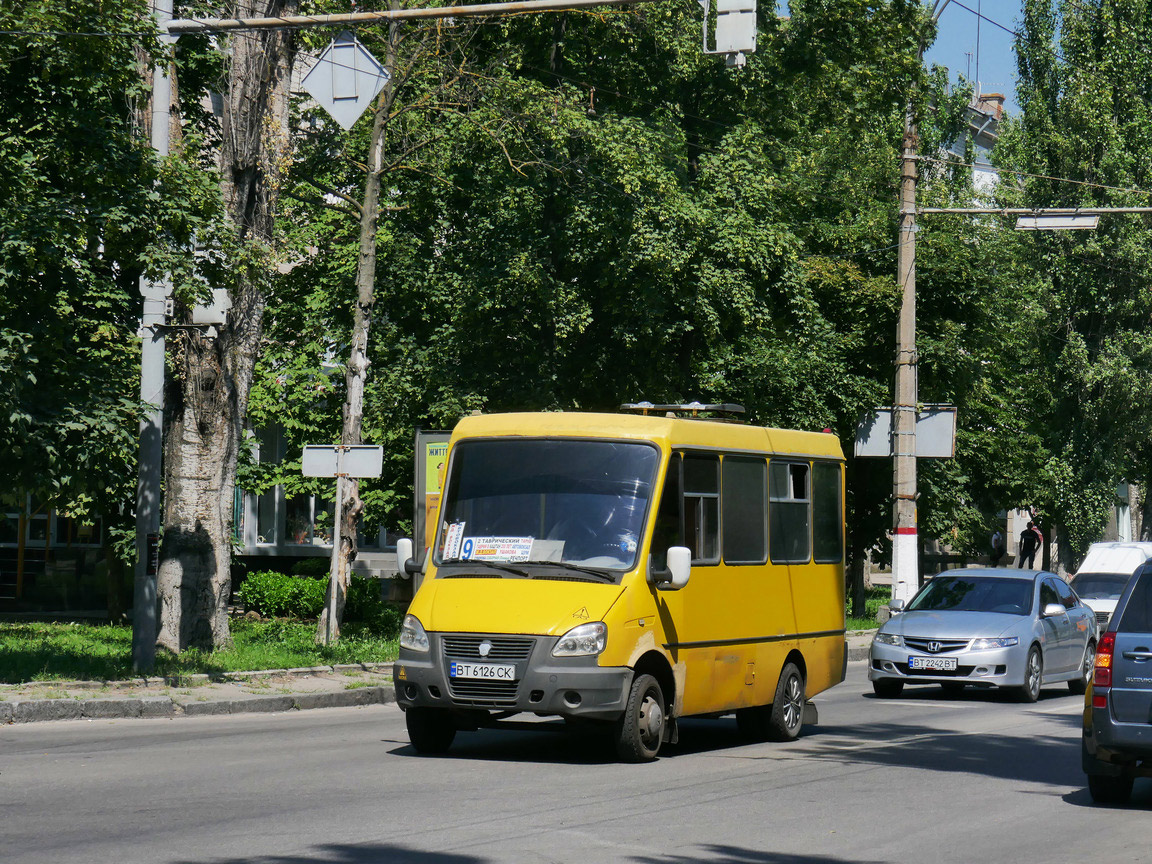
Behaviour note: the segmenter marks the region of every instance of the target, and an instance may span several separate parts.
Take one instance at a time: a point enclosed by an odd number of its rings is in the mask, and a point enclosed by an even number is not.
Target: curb
[[[28,723],[56,720],[101,719],[151,719],[184,716],[216,716],[249,713],[272,713],[296,710],[387,704],[395,702],[395,690],[390,684],[330,692],[251,697],[202,701],[179,701],[168,696],[145,696],[138,698],[75,699],[64,698],[0,701],[0,724]]]

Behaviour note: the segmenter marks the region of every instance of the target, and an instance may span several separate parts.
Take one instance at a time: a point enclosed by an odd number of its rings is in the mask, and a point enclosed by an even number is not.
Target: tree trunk
[[[177,378],[169,383],[166,424],[164,533],[157,587],[161,610],[157,645],[177,653],[189,647],[212,650],[231,643],[227,617],[231,588],[231,534],[236,465],[265,309],[265,285],[272,268],[271,244],[280,176],[288,143],[288,103],[292,56],[290,31],[256,30],[232,38],[228,90],[224,102],[220,159],[221,183],[225,206],[240,239],[259,256],[257,266],[244,266],[233,290],[228,318],[217,339],[193,330],[175,341]],[[297,0],[238,0],[237,17],[276,17],[295,13]]]
[[[379,201],[388,126],[396,91],[396,79],[398,24],[390,24],[385,68],[393,75],[384,86],[376,102],[360,222],[359,254],[356,281],[357,295],[349,360],[346,369],[346,399],[343,410],[342,445],[362,444],[363,410],[366,378],[369,366],[368,345],[375,300],[374,294],[377,256],[376,236],[378,227]],[[333,550],[326,605],[317,627],[317,641],[326,645],[338,639],[350,576],[350,567],[357,554],[357,521],[363,510],[356,479],[350,477],[342,484],[346,496],[337,509],[341,514],[340,547]],[[392,8],[399,8],[399,4],[393,1]]]

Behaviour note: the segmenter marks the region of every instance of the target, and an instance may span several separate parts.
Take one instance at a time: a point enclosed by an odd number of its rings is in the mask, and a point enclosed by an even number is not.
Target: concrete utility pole
[[[916,338],[915,259],[917,155],[917,134],[912,98],[908,99],[906,111],[901,164],[898,276],[902,297],[898,326],[892,432],[893,438],[893,522],[892,599],[908,602],[919,587],[917,520],[916,423],[918,393]],[[937,22],[949,0],[936,0],[930,14],[931,24]],[[922,44],[918,55],[922,60]]]
[[[140,421],[138,479],[136,510],[136,564],[134,574],[132,660],[134,672],[149,672],[154,666],[157,629],[157,575],[162,471],[165,346],[164,330],[166,301],[172,289],[167,280],[153,283],[142,276],[139,287],[144,301],[140,333],[142,348],[140,402],[150,406]],[[160,160],[169,154],[171,86],[167,61],[155,63],[153,70],[151,144]],[[172,17],[172,0],[153,0],[154,13],[164,41],[168,41],[167,26]]]

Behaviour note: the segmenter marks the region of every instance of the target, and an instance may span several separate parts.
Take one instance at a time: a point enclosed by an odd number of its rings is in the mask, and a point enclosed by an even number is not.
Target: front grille
[[[970,639],[936,639],[904,636],[904,641],[906,646],[925,653],[939,654],[960,651],[968,647]],[[928,651],[928,642],[934,642],[940,645],[939,649],[935,651]]]
[[[1102,626],[1106,626],[1109,620],[1111,613],[1101,611],[1097,611],[1095,614],[1098,624]]]
[[[520,675],[532,652],[535,641],[531,638],[466,634],[468,635],[441,635],[445,672],[453,661],[465,661],[485,663],[508,663],[517,664],[517,679],[512,681],[481,679],[460,679],[448,678],[450,696],[456,704],[495,708],[513,707],[517,699]],[[492,646],[486,655],[481,654],[480,645],[486,642]]]
[[[465,679],[457,680],[449,679],[449,688],[454,702],[473,705],[498,707],[514,704],[517,696],[519,682],[495,681],[479,679]]]
[[[485,662],[513,663],[528,660],[534,643],[532,639],[501,637],[489,637],[477,635],[442,636],[443,654],[446,659]],[[479,645],[486,641],[491,644],[491,649],[485,657],[480,654]]]

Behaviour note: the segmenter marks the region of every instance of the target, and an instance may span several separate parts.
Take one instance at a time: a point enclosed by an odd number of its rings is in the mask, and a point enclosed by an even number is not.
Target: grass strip
[[[397,639],[385,639],[353,623],[343,626],[339,642],[328,647],[315,644],[315,622],[281,620],[259,621],[236,619],[230,622],[233,646],[216,652],[189,650],[176,657],[159,650],[153,675],[166,677],[353,663],[392,662],[398,653]],[[30,622],[0,622],[0,683],[18,684],[44,680],[123,680],[135,677],[131,667],[132,628],[126,625]]]

